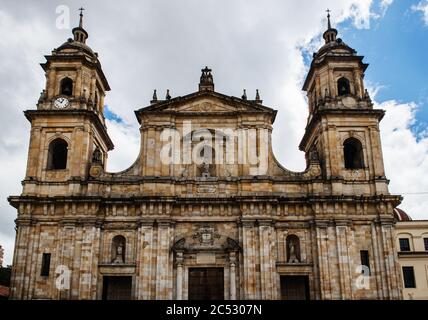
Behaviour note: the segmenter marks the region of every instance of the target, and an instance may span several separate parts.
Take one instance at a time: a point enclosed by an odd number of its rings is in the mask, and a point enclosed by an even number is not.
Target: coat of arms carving
[[[213,245],[215,240],[220,238],[220,235],[214,227],[208,226],[204,226],[199,228],[197,232],[193,234],[193,239],[197,240],[200,244],[205,245]]]

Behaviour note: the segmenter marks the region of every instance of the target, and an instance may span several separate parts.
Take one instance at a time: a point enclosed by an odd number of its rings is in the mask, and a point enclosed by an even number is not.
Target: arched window
[[[52,170],[57,170],[66,169],[67,165],[67,160],[68,146],[67,142],[62,139],[59,138],[54,140],[49,144],[48,155],[48,160],[47,169]]]
[[[360,169],[364,168],[363,150],[361,142],[357,139],[353,138],[349,138],[343,143],[344,154],[345,168],[348,169]]]
[[[69,78],[67,77],[61,80],[60,89],[60,94],[68,96],[72,96],[73,90],[73,81]]]
[[[294,235],[288,235],[286,239],[286,246],[287,260],[285,260],[289,263],[298,263],[301,261],[300,250],[300,242],[298,236]]]
[[[126,243],[126,239],[125,237],[121,235],[116,235],[112,240],[112,257],[111,261],[114,263],[125,263],[125,257]]]
[[[351,93],[350,90],[350,84],[348,79],[344,77],[342,77],[337,81],[338,95],[341,96],[346,95]]]

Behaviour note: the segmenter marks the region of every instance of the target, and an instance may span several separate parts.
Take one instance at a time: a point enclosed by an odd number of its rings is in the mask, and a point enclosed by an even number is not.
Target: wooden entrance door
[[[223,268],[189,268],[189,281],[188,296],[189,300],[224,300],[224,273]]]
[[[132,281],[132,277],[128,276],[103,276],[103,300],[131,300]]]
[[[308,276],[281,276],[281,298],[284,300],[309,300],[309,280]]]

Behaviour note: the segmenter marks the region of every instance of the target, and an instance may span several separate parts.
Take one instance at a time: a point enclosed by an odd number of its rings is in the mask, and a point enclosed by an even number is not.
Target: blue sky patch
[[[372,19],[370,29],[357,29],[352,25],[352,21],[348,20],[338,26],[339,36],[349,45],[358,51],[358,54],[365,56],[364,62],[371,64],[366,72],[365,82],[381,87],[376,96],[377,101],[395,100],[400,103],[415,102],[418,106],[416,113],[416,120],[411,129],[415,132],[419,133],[427,129],[428,121],[428,64],[426,59],[428,50],[428,28],[424,23],[420,13],[411,9],[412,5],[418,4],[421,0],[413,0],[409,1],[394,1],[389,7],[385,15],[378,19]]]
[[[114,121],[118,123],[124,123],[123,119],[119,116],[109,109],[108,105],[105,105],[104,108],[104,112],[105,118],[111,121]]]

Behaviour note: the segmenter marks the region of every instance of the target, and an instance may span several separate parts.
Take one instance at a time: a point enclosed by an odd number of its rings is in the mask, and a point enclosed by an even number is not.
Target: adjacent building
[[[410,216],[406,214],[403,210],[396,208],[396,217],[397,221],[396,228],[396,235],[397,239],[396,243],[403,282],[403,295],[404,299],[419,299],[428,300],[428,220],[412,220]]]

